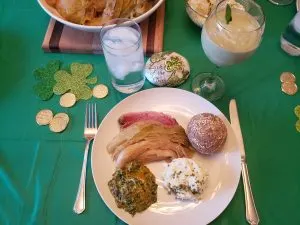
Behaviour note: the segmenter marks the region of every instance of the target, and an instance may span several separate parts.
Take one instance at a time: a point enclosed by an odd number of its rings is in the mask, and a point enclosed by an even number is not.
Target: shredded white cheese
[[[171,193],[174,193],[177,199],[186,200],[199,200],[206,186],[208,176],[205,170],[198,166],[193,160],[186,158],[179,158],[174,160],[167,165],[163,174],[163,179],[165,188]]]

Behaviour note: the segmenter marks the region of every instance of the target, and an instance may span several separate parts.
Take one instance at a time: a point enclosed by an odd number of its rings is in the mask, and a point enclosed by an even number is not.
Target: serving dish
[[[50,6],[46,3],[46,0],[38,0],[38,2],[41,7],[49,16],[63,24],[72,28],[89,32],[100,32],[102,26],[92,26],[76,24],[68,21],[61,16],[57,11],[57,10]],[[157,10],[160,5],[165,1],[163,0],[158,0],[156,4],[149,10],[145,13],[138,17],[133,19],[134,22],[138,23],[148,18],[151,14]]]

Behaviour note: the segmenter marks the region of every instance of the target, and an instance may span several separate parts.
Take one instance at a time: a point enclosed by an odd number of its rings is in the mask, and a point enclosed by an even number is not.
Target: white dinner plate
[[[190,92],[179,89],[171,88],[155,88],[143,91],[128,97],[115,106],[105,117],[99,127],[98,132],[95,138],[91,156],[93,177],[98,191],[103,200],[115,215],[125,222],[131,225],[166,225],[170,224],[175,225],[203,225],[209,223],[219,216],[228,205],[233,197],[237,188],[239,181],[241,168],[240,154],[238,150],[235,137],[229,122],[226,118],[214,105],[202,98]],[[206,112],[212,113],[220,117],[226,125],[228,132],[228,137],[222,152],[208,157],[195,153],[193,159],[201,166],[207,169],[209,175],[208,186],[201,201],[197,202],[183,202],[175,199],[173,195],[169,195],[163,187],[161,179],[161,175],[166,164],[164,161],[148,164],[147,165],[152,172],[156,177],[156,181],[158,185],[158,201],[146,210],[133,216],[116,206],[114,199],[110,192],[107,184],[115,170],[115,165],[106,150],[106,146],[119,131],[118,118],[123,114],[129,112],[138,112],[141,111],[155,111],[167,113],[175,118],[185,129],[190,118],[196,114]]]

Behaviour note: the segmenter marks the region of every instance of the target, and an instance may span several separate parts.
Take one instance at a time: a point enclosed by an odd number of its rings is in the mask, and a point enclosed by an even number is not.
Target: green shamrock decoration
[[[54,75],[60,68],[60,64],[61,64],[59,60],[53,60],[48,63],[45,68],[42,67],[35,70],[34,73],[35,78],[38,82],[33,88],[35,93],[40,99],[45,101],[50,99],[53,95],[53,88],[55,84]]]
[[[95,84],[97,81],[97,77],[95,77],[87,79],[88,76],[92,73],[93,69],[92,65],[88,64],[72,63],[70,67],[71,73],[71,74],[66,71],[62,70],[57,71],[54,76],[54,78],[57,82],[53,88],[53,92],[58,95],[61,95],[67,92],[71,92],[75,95],[77,100],[81,99],[86,100],[92,97],[92,91],[87,84]]]
[[[165,70],[169,72],[174,72],[178,70],[182,70],[183,66],[183,64],[179,57],[175,56],[171,56],[171,59],[167,61],[166,60]]]

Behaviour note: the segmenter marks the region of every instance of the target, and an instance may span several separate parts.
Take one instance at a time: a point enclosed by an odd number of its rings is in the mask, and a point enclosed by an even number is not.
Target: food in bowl
[[[184,200],[191,200],[196,201],[200,199],[207,185],[208,174],[204,169],[197,165],[197,163],[191,159],[185,158],[179,158],[174,160],[167,165],[163,173],[163,178],[164,186],[168,191],[170,193],[174,193],[177,199]]]
[[[70,22],[83,25],[100,26],[104,24],[110,20],[116,18],[135,18],[143,14],[153,7],[158,0],[46,0],[47,4],[52,7],[56,9],[59,14],[65,19]]]
[[[134,161],[126,165],[123,169],[117,169],[113,175],[113,177],[108,183],[110,191],[113,196],[118,207],[123,209],[132,215],[145,210],[150,206],[157,201],[157,188],[158,186],[155,181],[155,177],[147,167],[136,161]]]
[[[215,0],[187,0],[186,5],[186,11],[192,21],[197,25],[201,27],[202,27],[206,19],[207,18],[216,2]]]
[[[202,113],[194,116],[189,122],[187,128],[187,135],[191,144],[199,153],[209,155],[221,151],[226,141],[227,137],[227,130],[226,126],[222,120],[217,116],[210,113]]]
[[[186,0],[186,11],[191,20],[197,25],[201,27],[202,27],[205,22],[206,19],[220,1],[216,0]],[[244,7],[240,4],[234,0],[227,0],[228,4],[232,7],[244,10]]]

